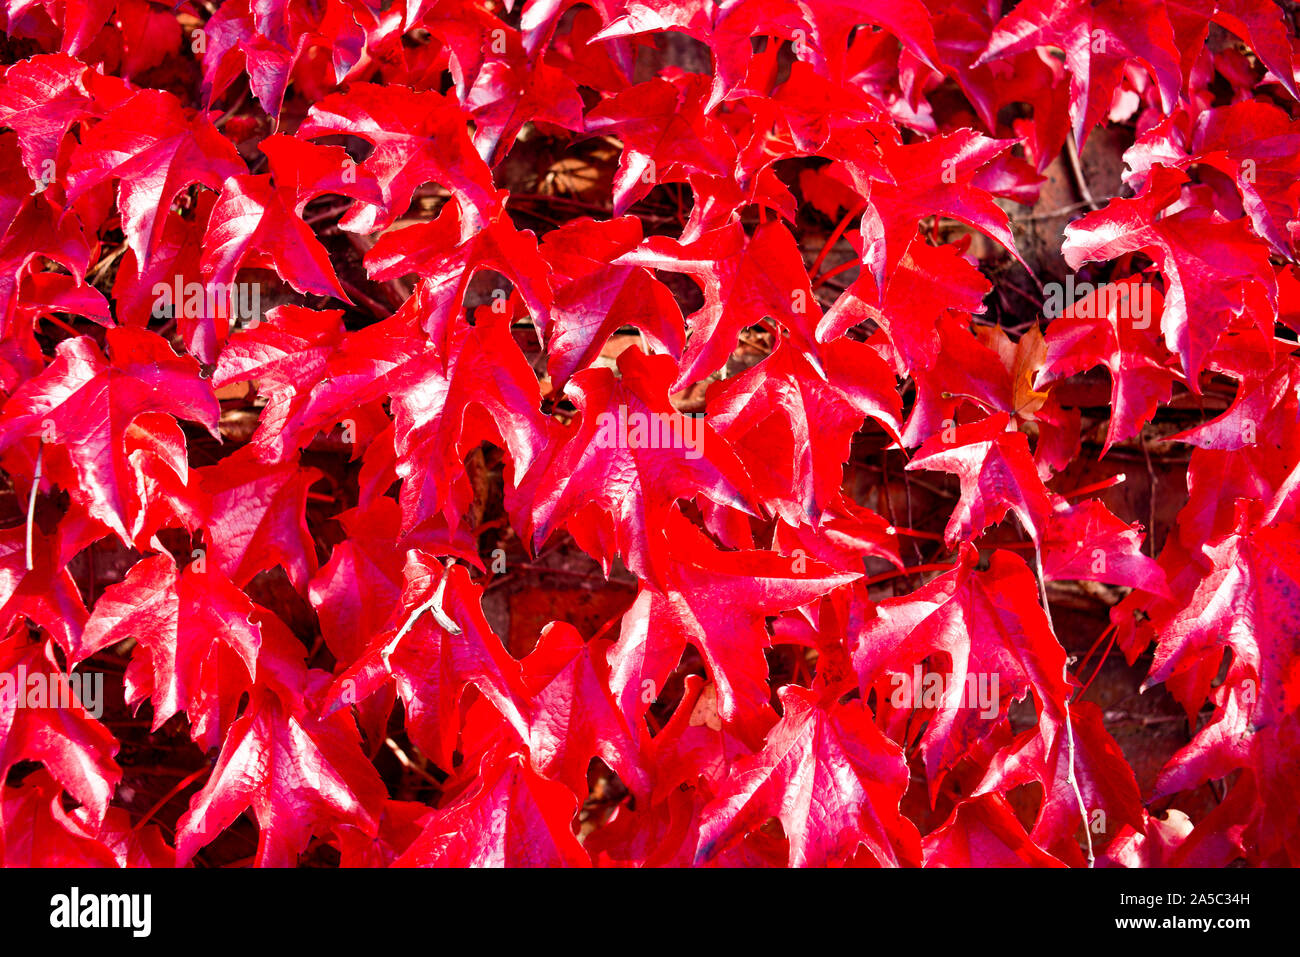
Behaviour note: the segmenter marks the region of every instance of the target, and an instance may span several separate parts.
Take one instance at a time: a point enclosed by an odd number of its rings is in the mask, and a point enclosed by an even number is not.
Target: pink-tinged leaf
[[[509,49],[505,57],[485,62],[463,102],[473,115],[476,129],[475,142],[481,155],[490,163],[496,163],[507,154],[524,124],[530,122],[556,126],[568,130],[580,132],[584,129],[584,104],[577,85],[566,71],[541,59],[530,62],[520,49]]]
[[[406,210],[416,189],[431,180],[445,186],[457,198],[469,229],[489,219],[502,204],[488,168],[475,149],[467,131],[468,114],[453,99],[434,92],[418,92],[396,84],[382,85],[365,83],[352,85],[346,93],[331,95],[313,104],[297,135],[304,140],[334,134],[350,134],[368,141],[374,149],[361,167],[379,184],[383,198],[382,204],[356,204],[340,222],[340,228],[365,234],[389,226]]]
[[[96,838],[103,828],[64,810],[62,788],[46,771],[38,770],[25,778],[19,787],[0,787],[0,863],[11,868],[111,868],[119,865],[115,852]]]
[[[330,711],[362,700],[393,680],[406,709],[409,734],[438,766],[451,770],[461,724],[459,716],[463,694],[471,683],[488,699],[522,741],[529,740],[527,695],[521,683],[519,664],[510,657],[481,610],[481,590],[470,579],[463,565],[445,569],[429,555],[413,550],[407,554],[402,597],[384,629],[375,634],[363,655],[337,679],[328,699]]]
[[[68,198],[73,201],[101,183],[118,180],[118,201],[128,242],[139,263],[147,265],[162,236],[167,211],[179,192],[196,183],[218,191],[227,177],[244,173],[248,170],[230,142],[223,137],[206,114],[190,114],[172,94],[156,90],[142,90],[121,104],[104,120],[87,131],[72,156],[68,179]]]
[[[563,523],[608,568],[611,555],[619,554],[639,574],[653,566],[654,537],[662,518],[676,499],[705,498],[750,514],[751,483],[745,469],[728,443],[701,418],[689,418],[675,411],[667,399],[676,368],[670,356],[645,356],[635,345],[618,356],[619,379],[609,369],[592,369],[576,374],[566,390],[582,416],[576,426],[553,428],[549,442],[532,473],[520,483],[519,497],[532,503],[531,513],[518,527],[531,528],[532,540],[538,546]]]
[[[1208,3],[1191,3],[1186,0],[1167,0],[1170,19],[1173,25],[1179,50],[1183,51],[1184,73],[1191,73],[1191,62],[1204,45],[1211,22],[1225,27],[1249,43],[1256,54],[1274,76],[1296,100],[1300,100],[1300,91],[1295,78],[1293,41],[1283,18],[1278,16],[1275,5],[1266,0],[1214,0]]]
[[[26,626],[19,625],[0,641],[0,779],[6,778],[13,767],[21,761],[38,761],[86,810],[94,828],[103,820],[123,771],[114,760],[120,746],[114,736],[87,711],[86,704],[103,709],[102,688],[98,695],[87,693],[97,676],[101,683],[104,677],[85,671],[69,674],[60,669],[48,641],[30,641]]]
[[[544,627],[536,648],[521,662],[523,682],[530,695],[529,749],[533,766],[540,775],[565,783],[579,799],[585,799],[590,790],[586,779],[591,758],[599,756],[634,794],[645,800],[650,794],[650,777],[641,757],[639,736],[628,725],[609,689],[609,668],[605,659],[610,642],[584,642],[580,634],[567,623],[553,622]]]
[[[1033,843],[1008,803],[1001,795],[988,794],[960,802],[947,822],[923,839],[925,867],[1065,867],[1064,863]]]
[[[1004,793],[1021,784],[1041,781],[1044,794],[1030,839],[1063,860],[1082,865],[1084,860],[1075,837],[1085,825],[1092,831],[1094,846],[1102,833],[1114,834],[1121,824],[1140,829],[1145,815],[1137,782],[1120,748],[1104,727],[1101,710],[1089,702],[1076,702],[1070,705],[1071,731],[1069,738],[1061,727],[1048,736],[1033,728],[1022,733],[1016,741],[995,757],[973,794]]]
[[[1071,506],[1059,500],[1046,523],[1042,541],[1043,577],[1048,580],[1100,581],[1157,594],[1166,594],[1165,573],[1155,561],[1141,553],[1143,535],[1138,529],[1122,521],[1097,500],[1086,500]]]
[[[177,824],[177,863],[182,866],[249,808],[260,826],[255,864],[262,867],[286,867],[294,864],[313,834],[348,826],[375,836],[386,791],[381,780],[361,750],[360,739],[351,715],[343,712],[324,719],[308,710],[289,709],[279,695],[260,685],[253,689],[247,708],[230,728],[212,773]]]
[[[869,272],[863,274],[839,297],[818,326],[817,337],[819,342],[828,342],[841,336],[856,325],[873,322],[884,332],[897,355],[896,365],[905,370],[934,366],[940,354],[940,336],[936,323],[949,310],[970,314],[984,311],[983,301],[991,285],[972,263],[951,246],[935,247],[925,243],[913,243],[890,276],[883,304],[880,304],[875,281]]]
[[[1231,452],[1241,451],[1256,447],[1265,452],[1271,444],[1274,454],[1281,452],[1300,394],[1300,361],[1291,356],[1281,357],[1277,363],[1265,362],[1260,372],[1251,370],[1243,375],[1236,367],[1242,352],[1229,347],[1228,362],[1218,361],[1218,355],[1212,355],[1207,364],[1211,369],[1242,379],[1234,402],[1223,414],[1204,424],[1171,436],[1173,440],[1186,442],[1201,449]],[[1289,456],[1278,455],[1279,463],[1290,460]]]
[[[255,380],[260,394],[267,400],[251,445],[266,462],[282,461],[309,443],[318,432],[328,429],[347,415],[345,410],[363,403],[355,400],[351,391],[370,384],[396,363],[377,360],[372,366],[359,365],[349,373],[339,354],[347,341],[341,311],[317,311],[287,305],[274,308],[255,327],[240,330],[221,353],[212,380],[217,389],[245,380]]]
[[[15,131],[22,150],[23,165],[34,182],[45,186],[52,180],[60,144],[69,130],[82,120],[103,115],[91,88],[97,91],[116,82],[101,76],[88,77],[86,64],[66,54],[47,54],[33,57],[10,66],[4,73],[4,84],[0,91],[0,125]]]
[[[702,783],[714,793],[727,777],[733,764],[752,750],[726,731],[717,709],[717,687],[697,675],[686,675],[683,696],[666,725],[650,741],[648,753],[653,762],[654,788],[652,803],[657,804],[669,798],[684,785],[693,788]],[[692,858],[696,849],[692,846],[689,851]]]
[[[1055,47],[1064,51],[1066,68],[1070,71],[1070,116],[1076,145],[1082,147],[1085,137],[1109,109],[1111,97],[1123,74],[1126,61],[1136,58],[1154,77],[1164,109],[1171,110],[1177,103],[1183,77],[1173,31],[1164,0],[1107,0],[1094,4],[1079,4],[1063,0],[1023,0],[998,23],[978,64],[1038,48]]]
[[[136,417],[147,412],[165,413],[200,423],[215,435],[219,410],[210,383],[198,376],[198,365],[192,358],[177,356],[162,337],[135,328],[120,328],[107,331],[108,359],[87,336],[60,342],[54,360],[41,374],[21,387],[0,410],[0,450],[22,440],[36,440],[65,450],[83,487],[92,493],[90,513],[129,543],[128,491],[136,483],[123,436]]]
[[[686,319],[690,334],[673,391],[679,390],[723,367],[734,349],[738,335],[744,329],[769,319],[787,328],[794,343],[815,359],[814,331],[822,314],[811,289],[804,265],[790,231],[777,221],[759,226],[749,238],[737,221],[686,244],[662,237],[650,237],[639,248],[619,257],[614,264],[640,266],[692,276],[704,292],[704,305]]]
[[[320,621],[322,636],[335,657],[346,666],[350,666],[366,648],[374,634],[379,633],[400,603],[403,585],[403,561],[392,544],[399,540],[400,508],[391,498],[380,498],[366,507],[359,507],[337,515],[349,536],[334,547],[329,560],[312,580],[309,589],[309,597]]]
[[[1076,269],[1085,262],[1105,262],[1127,253],[1143,251],[1153,258],[1164,277],[1166,286],[1161,324],[1167,347],[1180,358],[1189,384],[1195,389],[1205,358],[1233,319],[1261,313],[1271,316],[1276,310],[1277,290],[1274,272],[1268,261],[1268,249],[1252,235],[1247,219],[1225,222],[1198,205],[1156,218],[1160,212],[1179,199],[1186,174],[1157,166],[1144,192],[1133,199],[1112,200],[1106,207],[1068,225],[1062,250],[1069,267]]]
[[[566,786],[543,778],[532,771],[525,756],[498,748],[486,756],[475,783],[460,799],[435,813],[408,851],[394,863],[399,867],[590,867],[592,861],[571,830],[570,823],[578,808],[576,799]]]
[[[957,475],[961,483],[961,498],[945,530],[945,539],[950,548],[961,541],[969,541],[991,525],[1001,521],[1009,510],[1014,511],[1024,527],[1036,541],[1041,541],[1052,509],[1048,495],[1031,456],[1025,435],[1019,431],[1007,431],[1009,420],[1006,415],[994,415],[970,425],[946,429],[926,443],[906,466],[908,470],[946,471]]]
[[[1164,301],[1159,291],[1139,276],[1104,284],[1080,297],[1047,326],[1047,354],[1037,386],[1044,387],[1060,377],[1084,371],[1097,364],[1105,365],[1111,375],[1111,415],[1102,452],[1103,456],[1115,442],[1130,439],[1151,419],[1162,402],[1167,402],[1179,374],[1170,367],[1169,356],[1158,336]]]
[[[1266,728],[1284,720],[1300,700],[1300,681],[1293,664],[1300,651],[1300,605],[1295,601],[1300,594],[1300,527],[1290,523],[1233,535],[1204,550],[1212,565],[1185,607],[1161,627],[1156,654],[1144,688],[1163,681],[1209,654],[1219,661],[1224,647],[1231,648],[1238,663],[1250,673],[1257,685],[1254,724]]]
[[[169,315],[176,320],[187,350],[202,362],[212,362],[221,344],[226,341],[232,316],[229,310],[208,309],[209,292],[215,308],[218,301],[230,304],[229,289],[222,298],[201,279],[200,264],[203,237],[217,196],[209,191],[198,196],[195,211],[187,217],[174,210],[167,212],[159,241],[145,268],[141,269],[134,253],[129,248],[122,258],[112,290],[117,319],[122,324],[145,326]]]
[[[882,138],[879,145],[890,179],[873,182],[860,229],[864,239],[863,262],[881,290],[913,243],[921,220],[930,216],[944,216],[959,220],[993,238],[1019,260],[1019,256],[1006,214],[995,202],[991,194],[977,182],[979,173],[1014,144],[1008,141],[991,139],[966,128],[919,143],[903,144],[895,134]]]
[[[541,411],[541,394],[537,378],[511,334],[508,317],[486,308],[478,310],[475,326],[459,323],[449,331],[446,351],[424,344],[418,359],[394,370],[383,386],[391,397],[397,476],[403,480],[401,498],[404,533],[441,514],[453,522],[459,518],[451,493],[452,479],[463,474],[464,457],[485,440],[505,449],[512,463],[516,483],[536,467],[545,447],[547,422]],[[434,309],[430,284],[424,284],[391,321],[402,334],[415,337]]]
[[[809,690],[788,685],[779,693],[784,717],[769,731],[762,752],[738,763],[722,786],[719,797],[704,811],[696,862],[704,862],[773,815],[781,821],[790,845],[790,866],[820,866],[852,857],[862,844],[882,867],[919,862],[919,837],[913,825],[898,813],[909,775],[902,750],[877,730],[868,711],[858,702],[825,708]]]
[[[750,38],[757,35],[775,35],[798,42],[802,58],[808,59],[820,73],[837,85],[844,84],[850,67],[849,40],[858,26],[869,25],[881,27],[921,62],[934,65],[940,62],[928,11],[917,0],[892,0],[868,6],[842,0],[728,0],[718,10],[711,44],[717,58],[718,83],[710,106],[732,95],[753,56]]]
[[[321,477],[321,473],[291,461],[272,466],[258,461],[247,446],[216,464],[198,470],[202,489],[212,502],[205,531],[210,550],[209,558],[241,589],[258,573],[280,564],[298,590],[305,593],[309,581],[317,568],[316,545],[306,522],[305,507],[309,488]]]
[[[127,676],[128,702],[135,704],[147,697],[152,705],[154,732],[180,710],[188,715],[194,740],[204,747],[215,747],[237,712],[240,697],[252,686],[261,642],[261,630],[252,619],[254,604],[214,565],[201,558],[179,572],[169,556],[146,558],[134,565],[121,583],[109,587],[97,601],[74,658],[80,661],[102,649],[133,638],[136,642]]]
[[[67,655],[79,642],[88,614],[76,584],[68,568],[68,560],[90,540],[77,541],[76,531],[62,526],[54,537],[39,533],[33,534],[32,569],[27,568],[26,528],[21,525],[0,531],[0,629],[8,630],[17,616],[25,616],[48,631]]]
[[[1033,573],[1018,556],[1004,550],[995,551],[985,572],[977,570],[978,550],[966,546],[958,567],[905,596],[880,602],[852,638],[852,659],[862,688],[869,688],[888,674],[898,704],[933,711],[921,743],[932,800],[944,774],[971,747],[993,734],[1013,700],[1021,700],[1032,690],[1042,722],[1053,728],[1062,723],[1069,690],[1064,677],[1065,651],[1057,641],[1038,601],[1038,586]],[[930,673],[942,679],[932,704],[926,698],[925,684],[932,683],[924,675],[922,688],[911,687],[914,672],[926,658],[931,658]],[[936,675],[934,654],[948,658],[948,675]]]
[[[1098,866],[1116,866],[1134,868],[1163,868],[1173,866],[1178,851],[1194,828],[1186,813],[1174,808],[1168,808],[1163,820],[1150,815],[1143,809],[1141,826],[1125,826],[1107,847],[1105,855],[1098,860]]]
[[[1211,694],[1216,711],[1188,745],[1172,756],[1160,773],[1152,792],[1156,799],[1199,787],[1209,780],[1218,779],[1240,770],[1224,803],[1202,825],[1210,843],[1219,843],[1219,847],[1208,846],[1184,852],[1211,856],[1210,866],[1223,866],[1244,852],[1255,858],[1267,858],[1285,847],[1293,831],[1294,805],[1288,798],[1300,784],[1300,723],[1296,719],[1293,693],[1284,704],[1292,712],[1279,720],[1272,717],[1278,703],[1263,701],[1255,672],[1242,660],[1231,663],[1224,681]],[[1225,838],[1237,842],[1229,851],[1222,846]]]

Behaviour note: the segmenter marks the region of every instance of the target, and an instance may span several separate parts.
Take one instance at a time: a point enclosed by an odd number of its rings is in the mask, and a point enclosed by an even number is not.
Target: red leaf
[[[588,132],[614,132],[623,143],[623,151],[613,185],[614,215],[621,216],[632,204],[645,197],[657,183],[686,180],[690,172],[729,178],[737,147],[721,121],[705,113],[706,78],[688,73],[675,82],[658,78],[630,88],[604,101],[586,115]]]
[[[541,543],[563,522],[576,538],[608,567],[609,556],[619,553],[633,570],[643,574],[654,565],[654,531],[675,499],[705,498],[749,513],[750,480],[734,451],[704,420],[687,418],[674,410],[667,400],[676,366],[668,356],[645,356],[635,345],[619,354],[620,380],[603,368],[577,373],[567,389],[582,416],[576,426],[555,431],[533,470],[520,484],[520,497],[532,503],[531,514],[521,527],[531,526],[533,543]]]
[[[315,546],[304,516],[308,490],[322,475],[314,469],[302,468],[292,461],[272,466],[259,462],[247,447],[213,466],[198,470],[202,487],[212,503],[204,534],[212,550],[211,560],[240,588],[258,573],[280,564],[301,593],[318,567]]]
[[[1070,704],[1071,731],[1056,727],[1049,737],[1036,728],[1027,731],[995,758],[973,795],[991,792],[1006,792],[1018,785],[1042,781],[1044,794],[1030,839],[1063,860],[1083,863],[1074,835],[1085,824],[1093,833],[1113,833],[1120,824],[1140,829],[1144,822],[1144,812],[1137,782],[1118,745],[1104,728],[1101,710],[1087,701]]]
[[[869,346],[844,339],[823,348],[826,379],[791,344],[779,343],[771,355],[742,374],[711,386],[708,394],[709,422],[736,451],[770,510],[791,525],[820,523],[827,509],[838,500],[853,435],[862,427],[864,416],[870,416],[897,437],[901,407],[890,368]]]
[[[167,413],[203,424],[215,437],[219,409],[209,383],[198,376],[198,365],[193,359],[177,356],[161,337],[139,329],[109,329],[106,338],[110,358],[106,359],[87,336],[60,342],[54,362],[15,393],[0,412],[0,450],[22,439],[34,439],[65,449],[82,487],[91,493],[89,512],[129,543],[127,493],[136,485],[125,442],[125,431],[137,417],[147,412]]]
[[[340,228],[356,232],[368,232],[388,226],[405,211],[416,188],[431,180],[442,184],[456,196],[468,223],[474,225],[490,218],[501,202],[486,165],[477,154],[466,130],[468,115],[452,100],[433,92],[418,92],[402,86],[361,83],[351,86],[346,93],[331,95],[313,105],[297,136],[308,139],[334,134],[352,134],[369,142],[374,149],[361,168],[378,183],[384,200],[381,204],[358,203],[340,220]]]
[[[975,570],[979,552],[966,546],[959,566],[904,597],[882,601],[856,634],[852,655],[862,689],[870,687],[887,674],[893,674],[891,695],[906,703],[911,674],[914,666],[936,654],[946,655],[950,666],[932,706],[923,697],[923,688],[910,688],[910,706],[935,707],[921,744],[932,801],[946,768],[951,768],[976,742],[988,738],[1011,704],[1032,689],[1041,719],[1049,729],[1064,723],[1064,705],[1069,692],[1064,676],[1065,657],[1038,602],[1038,588],[1032,572],[1015,554],[1002,550],[994,552],[987,571]],[[970,690],[972,681],[977,690],[983,685],[994,714],[978,706]]]
[[[1244,317],[1262,305],[1270,314],[1276,310],[1276,283],[1266,248],[1252,238],[1246,221],[1223,222],[1195,206],[1157,218],[1157,214],[1179,198],[1185,175],[1156,167],[1144,192],[1133,199],[1113,200],[1106,207],[1067,226],[1062,251],[1072,269],[1088,261],[1108,261],[1126,253],[1145,251],[1155,260],[1166,280],[1165,301],[1160,323],[1169,349],[1180,357],[1189,384],[1195,389],[1205,358],[1234,317]],[[1203,319],[1191,321],[1191,303]]]
[[[919,848],[914,827],[898,814],[898,805],[907,786],[908,772],[901,749],[878,732],[867,713],[858,702],[823,709],[812,693],[794,685],[781,689],[782,719],[769,733],[762,752],[736,765],[716,801],[704,811],[696,862],[706,861],[733,841],[774,815],[781,821],[790,844],[790,866],[819,866],[848,859],[863,844],[881,866],[918,862]]]
[[[347,300],[326,252],[302,218],[306,204],[326,193],[348,196],[370,204],[382,203],[378,185],[365,172],[359,173],[349,156],[339,147],[323,147],[282,136],[272,136],[259,145],[269,161],[270,176],[237,176],[227,180],[211,216],[203,244],[202,271],[210,282],[223,289],[233,283],[240,266],[256,264],[264,258],[297,291]]]
[[[73,201],[86,194],[90,188],[114,179],[118,180],[118,202],[128,243],[138,262],[146,266],[161,240],[167,210],[179,193],[196,182],[217,191],[228,177],[246,172],[246,168],[231,145],[204,114],[188,115],[175,96],[161,91],[143,90],[119,104],[107,118],[87,131],[72,156],[68,179],[68,198]]]
[[[260,685],[253,690],[247,709],[229,729],[219,758],[204,788],[194,796],[177,826],[177,863],[182,866],[246,809],[251,809],[260,827],[256,866],[291,866],[313,835],[326,828],[353,827],[374,836],[386,789],[360,749],[355,724],[348,713],[321,718],[308,711],[290,710],[277,694]]]
[[[923,839],[925,867],[1060,867],[1065,865],[1032,842],[1005,799],[994,793],[961,802],[946,823]]]
[[[657,696],[689,643],[694,643],[703,655],[717,689],[718,712],[731,732],[754,748],[772,722],[766,664],[761,650],[768,642],[764,617],[806,604],[860,575],[837,573],[818,562],[755,550],[719,551],[678,512],[665,515],[670,576],[659,588],[644,582],[634,604],[623,617],[620,639],[610,653],[612,689],[628,719],[638,720],[648,706],[646,690]]]
[[[1008,510],[1013,510],[1028,533],[1037,541],[1041,541],[1051,510],[1047,492],[1033,462],[1024,433],[1007,430],[1010,421],[1006,415],[994,415],[968,426],[949,428],[925,444],[907,465],[908,470],[929,469],[955,473],[961,481],[961,501],[953,513],[945,533],[945,540],[950,547],[961,541],[969,541],[991,525],[1001,521]]]
[[[103,708],[102,694],[90,695],[82,687],[96,679],[88,672],[70,675],[59,668],[47,641],[30,642],[26,628],[20,625],[0,641],[0,744],[0,779],[5,779],[16,763],[37,760],[74,798],[85,806],[92,829],[99,828],[123,771],[114,760],[120,746],[114,736],[86,710],[84,703]]]
[[[407,725],[412,738],[441,767],[450,771],[460,726],[458,711],[466,685],[473,684],[497,709],[523,741],[529,739],[527,695],[522,686],[518,662],[512,660],[482,614],[479,591],[461,565],[444,569],[422,552],[413,551],[407,554],[402,599],[384,630],[377,634],[355,664],[342,674],[329,694],[329,711],[362,700],[393,679],[407,712]]]
[[[585,643],[574,627],[562,622],[553,622],[544,628],[535,650],[522,662],[522,677],[531,699],[529,745],[532,764],[539,774],[566,784],[580,800],[588,794],[587,774],[589,761],[597,755],[618,774],[625,785],[644,800],[649,797],[650,779],[642,762],[636,733],[629,728],[610,691],[605,659],[607,642]]]
[[[1083,371],[1097,364],[1105,365],[1111,376],[1111,416],[1102,453],[1106,453],[1114,443],[1137,435],[1162,402],[1167,402],[1178,374],[1169,368],[1153,319],[1163,313],[1163,297],[1139,276],[1102,285],[1083,296],[1046,328],[1047,351],[1044,369],[1048,374],[1038,376],[1040,388],[1061,376]]]
[[[170,556],[155,556],[136,563],[122,582],[109,588],[95,605],[73,660],[78,662],[109,646],[133,638],[137,643],[127,675],[127,702],[137,703],[148,697],[153,709],[152,729],[156,731],[180,710],[190,719],[194,740],[205,747],[215,747],[236,713],[240,698],[250,687],[256,672],[262,632],[250,618],[255,610],[251,601],[216,568],[207,569],[204,558],[178,572]]]
[[[592,862],[570,829],[570,822],[577,810],[577,801],[567,787],[534,774],[524,756],[499,750],[485,757],[474,787],[459,800],[434,814],[407,852],[394,863],[400,867],[588,867]]]
[[[622,326],[634,325],[653,347],[679,356],[683,343],[681,312],[669,289],[646,268],[613,264],[619,256],[634,250],[642,240],[641,222],[632,216],[601,222],[581,218],[547,234],[538,249],[551,271],[555,298],[550,313],[548,344],[548,368],[555,386],[562,387],[573,374],[593,364],[610,336]]]
[[[1110,98],[1121,77],[1126,60],[1137,59],[1154,75],[1164,109],[1174,109],[1182,83],[1178,50],[1164,0],[1141,0],[1136,4],[1115,0],[1085,5],[1059,0],[1023,0],[997,24],[979,63],[1040,47],[1056,47],[1064,51],[1066,65],[1070,72],[1070,116],[1076,144],[1081,148],[1085,138],[1110,105]]]
[[[820,315],[801,257],[789,231],[779,223],[760,225],[748,239],[738,221],[685,244],[659,237],[650,237],[637,249],[618,257],[614,264],[640,266],[690,275],[698,282],[704,294],[704,305],[685,319],[691,333],[672,392],[704,378],[724,365],[741,330],[769,318],[784,325],[797,346],[815,359],[813,333]]]

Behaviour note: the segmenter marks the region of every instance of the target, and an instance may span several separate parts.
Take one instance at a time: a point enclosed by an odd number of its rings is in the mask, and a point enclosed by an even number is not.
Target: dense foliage
[[[6,865],[1089,865],[1282,865],[1300,862],[1300,518],[1297,356],[1300,147],[1292,6],[1257,0],[825,0],[413,0],[7,1],[0,8],[0,467],[0,857]]]

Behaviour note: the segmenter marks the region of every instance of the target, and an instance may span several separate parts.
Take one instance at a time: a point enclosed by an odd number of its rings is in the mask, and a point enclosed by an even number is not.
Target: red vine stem
[[[808,272],[810,278],[815,276],[832,248],[846,230],[849,223],[865,210],[865,204],[860,203],[840,220],[822,247]]]
[[[1125,481],[1127,477],[1125,473],[1118,473],[1109,478],[1065,492],[1059,493],[1062,498],[1073,498],[1110,488]]]
[[[1115,627],[1113,623],[1105,629],[1089,649],[1080,663],[1079,668],[1083,670],[1094,653]]]
[[[933,563],[910,567],[899,570],[895,570],[867,578],[864,582],[865,585],[873,585],[899,577],[933,571],[951,571],[959,566],[956,564]]]
[[[1068,780],[1074,793],[1083,825],[1087,852],[1087,864],[1090,869],[1094,866],[1095,858],[1088,818],[1087,808],[1077,779],[1075,759],[1075,742],[1070,711],[1070,697],[1064,700],[1064,730],[1066,737],[1068,760]],[[1042,606],[1052,635],[1056,638],[1043,571],[1043,564],[1041,550],[1035,540],[1034,546],[1036,563],[1035,576],[1039,589]],[[1062,671],[1063,681],[1069,686],[1068,658],[1063,662]]]
[[[145,813],[143,817],[132,826],[132,831],[138,831],[146,823],[173,798],[202,775],[211,770],[206,766],[198,769],[182,779]]]
[[[946,542],[944,536],[940,534],[909,528],[894,526],[889,526],[893,533],[900,536],[920,539],[937,542]],[[1033,548],[1032,543],[1024,542],[975,542],[976,547],[982,549],[989,549],[1002,548],[1014,550],[1028,550]]]
[[[1098,661],[1092,675],[1079,691],[1072,696],[1072,700],[1082,698],[1090,686],[1098,676],[1116,640],[1118,632],[1113,624],[1101,637],[1105,637],[1106,633],[1110,632],[1110,640]]]
[[[855,257],[832,268],[819,276],[812,283],[812,287],[814,291],[831,278],[850,269],[860,267],[862,264],[861,258]]]

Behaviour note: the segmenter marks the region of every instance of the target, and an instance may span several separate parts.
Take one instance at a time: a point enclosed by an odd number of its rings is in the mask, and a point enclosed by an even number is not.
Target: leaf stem
[[[1098,644],[1109,633],[1110,639],[1096,665],[1092,675],[1079,691],[1072,696],[1072,700],[1081,699],[1099,674],[1116,640],[1117,634],[1117,628],[1112,624],[1102,635],[1098,640]],[[1096,648],[1096,644],[1085,657],[1084,664]]]
[[[938,542],[943,542],[945,537],[941,534],[903,527],[893,526],[886,530],[900,536],[921,539]]]
[[[1127,477],[1125,473],[1118,473],[1103,480],[1068,491],[1059,493],[1062,498],[1074,498],[1110,488],[1126,481]]]
[[[439,626],[452,635],[462,634],[462,629],[446,615],[441,605],[448,577],[454,561],[449,560],[444,567],[443,573],[430,599],[415,609],[392,640],[381,650],[380,655],[386,666],[388,666],[389,658],[400,642],[413,627],[418,618],[426,611],[430,612]]]
[[[829,279],[837,275],[850,269],[856,268],[862,266],[861,258],[855,257],[830,269],[816,278],[812,283],[812,287],[814,291],[819,288]]]
[[[1079,154],[1072,135],[1067,135],[1065,145],[1070,167],[1083,202],[1092,210],[1097,210],[1102,207],[1094,198],[1089,188],[1083,171]]]
[[[173,798],[202,775],[208,772],[212,769],[204,766],[187,775],[171,789],[144,814],[131,828],[133,832],[139,830]]]
[[[42,475],[43,443],[38,445],[34,475],[29,496],[26,524],[26,570],[33,571],[33,540],[34,518],[36,501]]]
[[[74,327],[54,316],[43,316],[45,320],[57,326],[74,338],[80,337],[82,333],[78,332]]]
[[[867,585],[873,585],[907,575],[936,571],[948,572],[956,568],[958,564],[932,563],[887,572],[865,579],[863,583]]]
[[[1095,860],[1086,806],[1076,775],[1075,752],[1075,742],[1070,711],[1070,698],[1067,696],[1064,702],[1064,725],[1068,754],[1068,780],[1075,795],[1084,829],[1087,852],[1087,867],[1093,868]],[[1043,565],[1040,547],[1035,539],[1034,548],[1036,561],[1035,576],[1039,589],[1041,601],[1051,633],[1055,638],[1055,630],[1052,619],[1049,601],[1042,569]],[[1068,658],[1062,668],[1062,678],[1069,687]]]
[[[843,234],[851,221],[862,213],[865,209],[865,204],[859,203],[839,221],[819,252],[808,272],[810,278],[817,275],[818,271],[832,248]]]
[[[392,737],[385,737],[385,744],[402,765],[406,769],[417,775],[441,791],[442,784],[431,774],[412,760]]]

